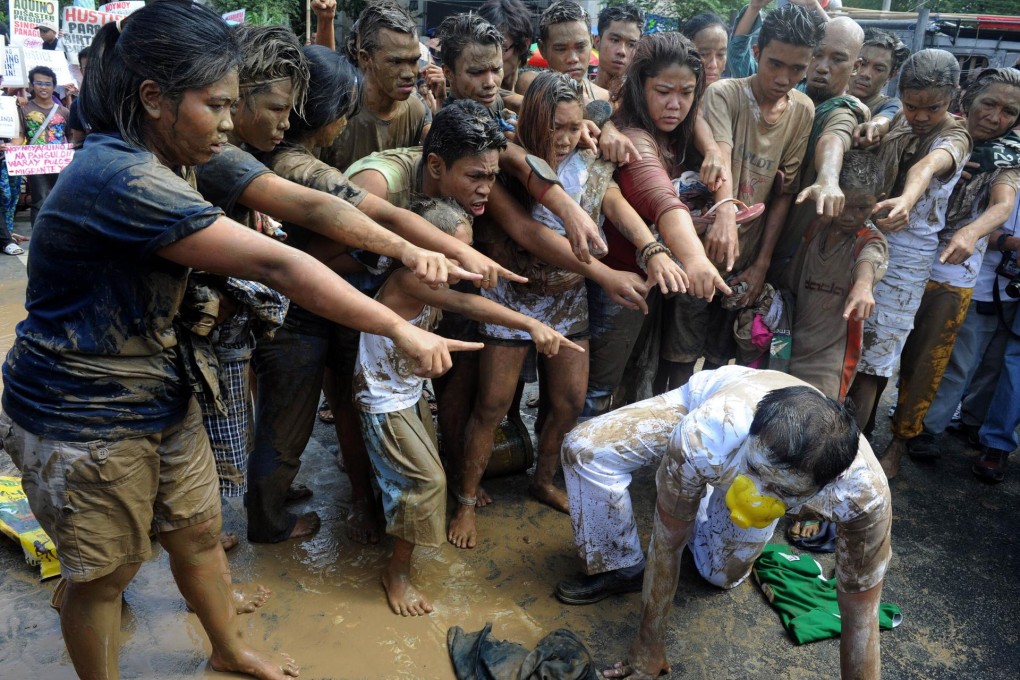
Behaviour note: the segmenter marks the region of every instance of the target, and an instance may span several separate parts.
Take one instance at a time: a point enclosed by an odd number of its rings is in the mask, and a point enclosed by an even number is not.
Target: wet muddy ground
[[[298,480],[313,488],[315,496],[294,510],[315,509],[323,518],[322,530],[309,540],[272,546],[241,544],[229,554],[235,581],[259,581],[275,592],[264,608],[241,619],[246,638],[291,654],[303,665],[301,678],[453,678],[446,647],[446,632],[454,624],[473,631],[492,621],[494,635],[531,646],[556,627],[570,628],[585,640],[601,668],[623,657],[638,624],[640,595],[617,596],[583,608],[562,605],[551,595],[558,580],[578,570],[568,517],[528,499],[523,474],[485,483],[496,502],[479,512],[480,545],[464,552],[449,545],[417,555],[416,580],[437,606],[432,616],[407,620],[389,613],[377,575],[387,556],[386,544],[366,548],[348,541],[343,533],[350,487],[329,450],[336,442],[331,428],[317,425]],[[902,627],[882,634],[883,670],[886,678],[1015,678],[1020,664],[1017,624],[1020,619],[1019,544],[1020,468],[998,487],[981,484],[968,471],[974,452],[947,435],[942,442],[945,454],[939,464],[920,466],[907,461],[894,483],[894,553],[883,598],[903,607]],[[791,642],[761,593],[749,582],[725,593],[699,581],[688,561],[683,570],[667,642],[675,678],[830,678],[838,676],[838,642],[834,640],[798,647]],[[125,594],[120,670],[124,678],[216,678],[225,676],[207,669],[208,644],[195,616],[187,612],[171,578],[165,554],[158,548]],[[38,582],[38,572],[25,564],[19,547],[0,538],[0,677],[57,680],[75,677],[60,637],[58,617],[47,604],[55,581]],[[7,352],[16,321],[23,316],[24,262],[5,256],[0,262],[0,350]],[[636,476],[632,488],[645,540],[654,499],[654,477],[650,469]],[[233,502],[225,514],[226,526],[243,536],[243,507]],[[0,474],[12,474],[10,460],[0,452]],[[875,446],[881,451],[889,437],[885,421]],[[820,561],[831,570],[832,556],[820,556]]]

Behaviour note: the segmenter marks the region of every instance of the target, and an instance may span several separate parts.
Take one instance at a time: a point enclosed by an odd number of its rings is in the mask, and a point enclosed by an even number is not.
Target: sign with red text
[[[11,44],[32,47],[42,47],[42,41],[37,27],[38,23],[47,22],[56,27],[58,22],[58,0],[9,0],[9,9]]]
[[[106,13],[120,14],[125,16],[130,14],[145,6],[144,0],[129,0],[131,1],[112,2],[101,5],[98,9],[99,12]]]
[[[4,59],[3,82],[3,87],[18,88],[27,87],[27,70],[25,66],[24,55],[21,47],[12,46],[4,48]]]
[[[54,50],[44,50],[40,48],[31,48],[26,47],[22,48],[24,55],[24,61],[28,71],[37,66],[45,66],[53,70],[57,78],[57,85],[64,86],[75,84],[75,80],[70,71],[69,65],[63,52]]]
[[[224,20],[229,24],[241,24],[245,22],[246,13],[246,9],[238,9],[221,15]]]
[[[17,146],[7,147],[5,154],[5,159],[10,175],[19,176],[58,173],[71,162],[74,154],[73,146],[69,144],[41,144],[37,145]]]
[[[74,6],[64,7],[61,39],[68,59],[77,64],[77,53],[90,45],[95,35],[103,25],[122,19],[125,15],[121,14],[102,12]]]
[[[10,139],[21,136],[21,125],[19,111],[16,98],[9,96],[0,96],[0,138],[5,139]]]

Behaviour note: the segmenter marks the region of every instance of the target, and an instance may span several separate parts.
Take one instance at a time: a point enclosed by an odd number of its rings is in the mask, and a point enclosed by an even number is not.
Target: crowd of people
[[[221,530],[222,499],[243,495],[250,543],[274,543],[312,536],[320,527],[316,513],[293,514],[287,506],[316,492],[295,482],[319,410],[331,415],[352,495],[346,535],[358,543],[393,542],[381,579],[390,610],[408,617],[433,611],[425,586],[411,581],[416,546],[474,547],[484,540],[475,518],[492,500],[481,484],[501,421],[519,421],[523,386],[538,380],[537,461],[528,491],[538,501],[569,514],[584,572],[557,584],[556,597],[576,606],[644,588],[641,626],[628,658],[606,676],[652,678],[669,669],[663,639],[685,546],[706,581],[726,589],[743,582],[783,515],[795,518],[790,537],[808,539],[834,525],[845,676],[879,677],[878,604],[890,553],[891,480],[905,457],[931,462],[959,407],[958,432],[981,449],[972,470],[983,481],[1002,481],[1020,422],[1016,195],[1020,172],[1020,70],[996,67],[966,76],[953,54],[929,48],[912,54],[894,34],[826,13],[815,0],[799,0],[770,11],[755,0],[730,23],[710,13],[687,18],[679,31],[642,35],[644,16],[631,4],[604,9],[595,26],[577,2],[557,0],[538,19],[538,46],[549,67],[529,68],[533,18],[519,0],[492,0],[440,23],[431,53],[411,16],[393,0],[369,3],[340,47],[334,43],[335,0],[313,1],[320,28],[310,46],[281,26],[235,25],[186,0],[158,0],[98,32],[87,52],[82,89],[70,112],[53,100],[54,73],[35,68],[20,142],[39,143],[57,121],[75,120],[76,157],[59,175],[34,177],[26,312],[4,366],[0,441],[21,471],[33,511],[57,547],[63,581],[53,599],[73,665],[81,677],[116,678],[121,595],[158,539],[168,553],[175,580],[210,636],[213,668],[273,679],[299,673],[294,660],[251,648],[237,633],[238,602],[225,553],[240,539]],[[627,490],[635,469],[657,465],[655,527],[646,558]],[[880,457],[869,448],[880,396],[898,374],[892,441]],[[18,187],[0,176],[9,238]],[[600,50],[598,75],[588,77],[592,46]]]

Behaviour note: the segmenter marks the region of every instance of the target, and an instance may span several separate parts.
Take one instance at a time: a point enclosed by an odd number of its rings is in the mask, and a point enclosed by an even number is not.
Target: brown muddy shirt
[[[416,97],[412,96],[405,101],[398,103],[394,115],[388,120],[379,119],[365,107],[355,116],[348,121],[347,125],[332,146],[320,152],[320,158],[332,167],[345,171],[356,161],[375,152],[415,146],[421,144],[426,121],[426,109],[424,103]]]
[[[805,94],[792,89],[788,94],[788,105],[775,123],[766,123],[750,87],[750,78],[718,80],[707,89],[702,109],[716,141],[732,146],[731,168],[736,197],[748,205],[766,202],[769,198],[777,172],[782,171],[785,175],[782,194],[795,194],[800,181],[799,175],[814,117],[814,104]],[[736,271],[744,269],[757,257],[761,246],[765,220],[765,214],[758,219],[740,226],[738,232],[740,254],[735,266]]]

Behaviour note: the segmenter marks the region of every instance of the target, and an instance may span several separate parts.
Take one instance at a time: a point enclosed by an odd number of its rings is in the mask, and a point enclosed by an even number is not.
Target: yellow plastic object
[[[60,572],[60,566],[57,559],[55,546],[41,527],[29,508],[28,501],[21,484],[21,479],[17,477],[0,476],[0,531],[21,544],[27,563],[40,566],[42,579],[58,576]]]
[[[762,529],[767,528],[772,522],[786,514],[786,506],[780,499],[760,494],[753,480],[742,474],[737,476],[727,492],[725,497],[726,503],[731,512],[730,516],[733,523],[743,529],[753,528]]]

